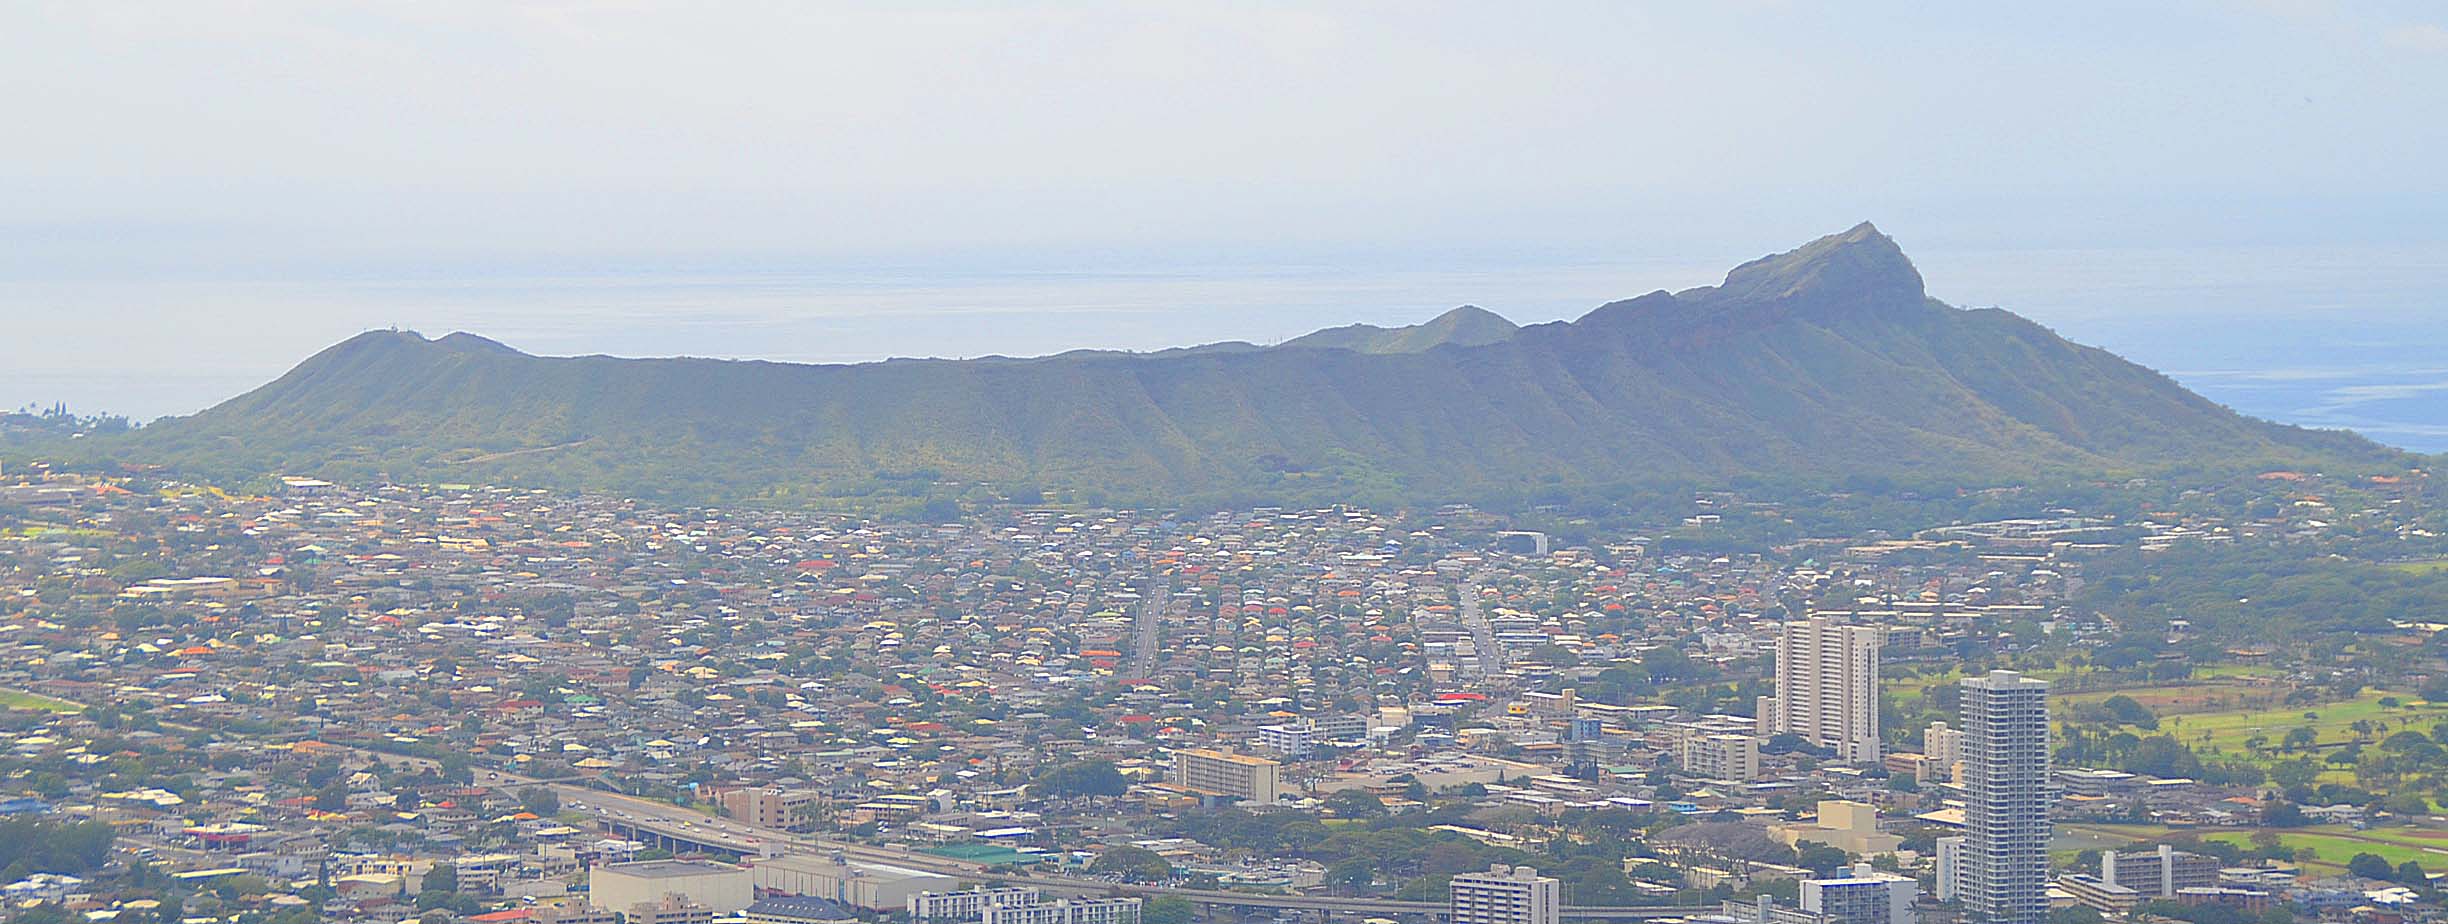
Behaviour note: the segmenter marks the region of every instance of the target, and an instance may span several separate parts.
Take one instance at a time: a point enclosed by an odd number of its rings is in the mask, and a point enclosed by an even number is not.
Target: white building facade
[[[1559,879],[1540,876],[1535,867],[1495,865],[1488,872],[1458,874],[1451,877],[1449,885],[1449,924],[1560,924],[1561,906]]]
[[[1958,892],[1968,918],[1977,924],[2035,924],[2047,917],[2047,852],[2052,833],[2047,683],[2007,670],[1960,681],[1962,730],[1961,783],[1966,792],[1966,833]]]
[[[1819,747],[1832,749],[1839,760],[1854,764],[1874,764],[1880,760],[1879,703],[1879,656],[1885,632],[1875,627],[1844,625],[1821,616],[1782,625],[1776,642],[1775,695],[1767,700],[1766,727],[1770,734],[1792,733]]]

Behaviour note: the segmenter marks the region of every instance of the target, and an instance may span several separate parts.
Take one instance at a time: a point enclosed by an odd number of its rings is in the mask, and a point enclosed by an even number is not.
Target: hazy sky
[[[1928,254],[2380,245],[2400,254],[2448,240],[2448,9],[2437,2],[2249,3],[928,4],[922,3],[0,3],[0,321],[0,402],[108,400],[90,381],[114,375],[203,404],[368,324],[520,333],[529,348],[838,358],[1038,352],[1057,345],[1154,346],[1217,335],[1265,338],[1417,305],[1417,316],[1517,285],[1516,317],[1701,281],[1723,266],[1872,218],[1932,267]],[[1049,294],[998,302],[959,280],[971,276],[1239,284],[1205,303],[1195,286],[1117,300],[1183,298],[1177,317],[1130,321]],[[778,343],[737,318],[842,313],[855,303],[862,325],[818,332],[824,343]],[[1345,302],[1302,273],[1362,271],[1410,280]],[[1265,314],[1267,282],[1310,279],[1285,290],[1298,315]],[[1985,304],[2019,293],[1937,292]]]

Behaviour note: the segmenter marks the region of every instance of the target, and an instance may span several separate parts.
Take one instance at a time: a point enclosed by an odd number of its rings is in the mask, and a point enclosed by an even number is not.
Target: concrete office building
[[[1449,883],[1449,924],[1559,924],[1561,917],[1560,883],[1557,879],[1540,876],[1535,868],[1493,865],[1487,873],[1465,873],[1452,876]]]
[[[1799,901],[1804,910],[1824,915],[1834,924],[1916,924],[1913,906],[1919,895],[1918,881],[1912,878],[1878,872],[1864,864],[1856,867],[1851,877],[1805,880],[1800,884]]]
[[[1272,804],[1277,800],[1280,789],[1280,765],[1275,761],[1252,756],[1205,749],[1182,749],[1175,752],[1176,783],[1183,788],[1205,795],[1235,799],[1254,804]]]
[[[1838,759],[1851,764],[1875,765],[1880,759],[1879,704],[1879,655],[1885,632],[1875,627],[1843,625],[1821,616],[1782,625],[1776,644],[1775,695],[1765,700],[1764,722],[1770,734],[1789,733],[1835,752]]]
[[[754,884],[748,869],[709,861],[652,860],[596,866],[589,874],[589,903],[596,907],[627,912],[635,906],[663,905],[668,896],[680,896],[684,902],[703,905],[715,912],[730,913],[742,910],[754,901]]]
[[[2047,682],[2001,670],[1960,681],[1963,730],[1962,785],[1966,793],[1966,838],[1959,891],[1968,918],[1976,924],[2035,924],[2047,916],[2047,852],[2052,833]]]

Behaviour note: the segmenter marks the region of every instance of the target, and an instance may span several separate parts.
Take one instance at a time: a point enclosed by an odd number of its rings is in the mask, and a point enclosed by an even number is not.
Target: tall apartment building
[[[2052,833],[2047,683],[2007,670],[1961,680],[1962,772],[1959,782],[1966,792],[1966,835],[1959,890],[1967,916],[1977,924],[2037,924],[2049,911],[2046,890],[2047,852]]]
[[[1449,883],[1449,924],[1560,924],[1561,907],[1559,879],[1540,876],[1535,868],[1494,865],[1485,873],[1465,873],[1452,876]]]
[[[1728,734],[1690,734],[1681,739],[1678,757],[1682,768],[1688,774],[1714,780],[1745,781],[1759,777],[1759,740],[1751,736]]]
[[[1231,798],[1254,804],[1272,804],[1277,800],[1280,789],[1280,765],[1275,761],[1252,756],[1205,749],[1182,749],[1175,752],[1175,782],[1184,788],[1205,795]]]
[[[1880,756],[1879,709],[1879,654],[1885,632],[1875,627],[1843,625],[1821,616],[1783,625],[1776,643],[1775,695],[1765,701],[1764,724],[1770,734],[1789,733],[1836,752],[1838,759],[1853,764],[1876,764]]]

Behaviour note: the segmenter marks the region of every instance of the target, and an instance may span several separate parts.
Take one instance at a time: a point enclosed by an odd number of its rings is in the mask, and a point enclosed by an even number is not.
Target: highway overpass
[[[558,786],[566,806],[593,814],[610,833],[678,853],[698,852],[737,859],[784,853],[830,855],[934,872],[975,881],[1034,887],[1060,894],[1083,895],[1111,894],[1179,897],[1202,905],[1306,911],[1357,917],[1443,918],[1449,910],[1443,902],[1196,889],[1162,885],[1126,884],[1095,878],[1020,871],[927,854],[909,848],[830,841],[781,831],[755,828],[664,803],[570,786]],[[1658,906],[1568,906],[1561,912],[1565,919],[1590,921],[1676,918],[1715,909],[1662,905]]]

